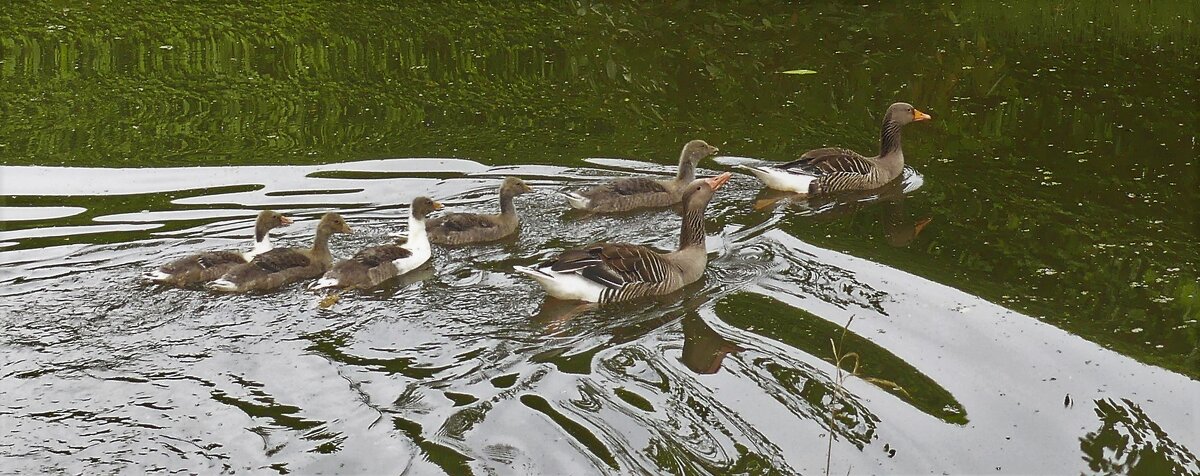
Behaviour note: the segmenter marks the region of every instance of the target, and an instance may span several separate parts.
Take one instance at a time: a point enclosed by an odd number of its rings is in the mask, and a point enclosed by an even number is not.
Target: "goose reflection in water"
[[[683,346],[681,360],[688,368],[699,374],[713,374],[719,370],[723,361],[728,354],[739,352],[743,349],[722,336],[706,323],[700,315],[695,313],[690,313],[682,320],[683,340]]]
[[[915,240],[926,227],[933,221],[932,217],[915,218],[906,212],[905,205],[906,193],[913,191],[921,183],[911,184],[906,175],[904,179],[894,181],[880,188],[866,191],[849,191],[831,195],[808,197],[803,195],[764,188],[754,203],[755,210],[771,210],[786,207],[788,212],[814,216],[822,220],[832,221],[851,216],[878,203],[883,210],[881,221],[887,244],[894,247],[905,247]]]

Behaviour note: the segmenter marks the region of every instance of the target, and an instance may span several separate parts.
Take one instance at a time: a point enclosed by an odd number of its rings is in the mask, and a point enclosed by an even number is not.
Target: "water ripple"
[[[590,183],[615,171],[524,166],[494,169],[457,159],[405,159],[311,167],[121,170],[129,179],[98,186],[107,171],[45,168],[5,168],[23,177],[17,195],[55,196],[47,181],[60,184],[62,206],[87,209],[6,232],[16,245],[0,251],[1,390],[6,397],[0,420],[8,432],[6,468],[20,470],[233,472],[378,470],[462,473],[822,473],[830,437],[836,467],[919,473],[932,467],[926,456],[954,452],[959,472],[1045,470],[1021,456],[1037,451],[1081,456],[1055,459],[1062,471],[1121,469],[1127,462],[1101,456],[1124,450],[1107,435],[1130,435],[1130,448],[1162,454],[1185,472],[1195,470],[1196,426],[1186,424],[1195,381],[1139,363],[965,293],[885,266],[808,244],[777,229],[778,222],[807,214],[815,219],[895,204],[905,191],[822,204],[789,202],[754,210],[759,186],[749,177],[734,178],[711,204],[706,277],[672,296],[602,307],[546,299],[540,288],[511,269],[597,239],[644,243],[666,249],[676,246],[679,217],[672,209],[614,217],[567,213],[552,191]],[[493,188],[508,173],[530,178],[539,192],[516,200],[524,220],[520,237],[485,246],[438,249],[430,265],[373,291],[345,293],[329,308],[298,284],[270,294],[229,296],[140,285],[141,270],[188,252],[246,246],[254,208],[272,205],[298,221],[275,235],[281,245],[307,244],[317,216],[332,208],[346,215],[358,232],[332,243],[338,257],[403,231],[409,199],[427,193],[457,209],[494,210]],[[840,380],[828,345],[832,337],[860,358],[859,374]],[[603,159],[592,164],[640,172],[668,172],[650,164]],[[113,197],[154,197],[162,193],[177,198],[127,202]],[[1081,408],[1061,408],[1065,393]]]

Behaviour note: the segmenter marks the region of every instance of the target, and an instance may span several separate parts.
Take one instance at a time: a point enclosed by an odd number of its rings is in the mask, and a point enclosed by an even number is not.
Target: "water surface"
[[[740,5],[715,10],[684,3],[662,6],[580,3],[558,6],[300,4],[222,7],[63,3],[14,5],[1,16],[0,61],[0,316],[2,471],[243,471],[471,473],[818,473],[829,472],[1199,473],[1195,377],[1200,376],[1200,286],[1196,279],[1196,131],[1197,5],[1187,2],[1033,8],[1024,4]],[[600,238],[674,247],[679,217],[670,210],[610,218],[568,214],[554,191],[625,173],[669,173],[682,142],[701,137],[731,156],[701,164],[710,173],[738,160],[785,160],[813,147],[836,145],[872,153],[883,107],[895,100],[909,101],[936,119],[905,128],[906,178],[884,191],[810,202],[776,196],[739,174],[710,205],[710,267],[703,281],[674,296],[596,309],[553,301],[510,269]],[[458,209],[491,210],[495,186],[503,175],[524,176],[539,192],[517,199],[525,220],[520,238],[484,247],[437,250],[432,266],[374,292],[348,295],[328,310],[298,286],[267,295],[227,296],[142,286],[134,278],[146,268],[188,252],[244,246],[257,208],[275,208],[298,219],[277,241],[305,244],[320,213],[337,209],[360,232],[333,243],[339,257],[402,230],[409,199],[426,193]],[[859,375],[839,378],[829,339],[859,358]],[[818,72],[800,76],[778,74],[798,67]]]

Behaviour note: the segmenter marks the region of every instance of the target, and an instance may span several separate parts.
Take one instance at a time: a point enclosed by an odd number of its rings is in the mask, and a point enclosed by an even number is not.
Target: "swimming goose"
[[[428,221],[426,227],[430,243],[442,245],[457,245],[493,241],[515,233],[520,223],[512,199],[517,195],[532,192],[532,188],[519,178],[507,176],[499,188],[500,214],[451,213]]]
[[[230,292],[265,291],[275,289],[300,280],[316,278],[329,269],[333,259],[327,243],[333,233],[352,233],[351,229],[341,216],[330,211],[322,217],[316,229],[314,242],[311,248],[277,248],[255,256],[250,262],[235,266],[219,279],[208,284],[208,288],[215,291]]]
[[[882,126],[880,152],[876,157],[864,157],[856,152],[840,148],[825,148],[808,151],[797,160],[777,165],[755,166],[740,166],[755,175],[769,188],[809,195],[813,195],[848,190],[867,190],[876,188],[888,183],[902,174],[905,159],[901,147],[901,128],[908,123],[933,119],[908,103],[895,103],[890,106],[885,114]]]
[[[675,178],[667,180],[642,177],[621,178],[578,192],[565,192],[569,204],[574,208],[599,213],[623,212],[641,208],[666,207],[679,203],[685,190],[695,179],[696,164],[703,158],[716,154],[719,150],[701,140],[692,140],[683,147],[679,161],[679,169]]]
[[[179,258],[142,275],[143,279],[155,283],[185,287],[207,282],[218,278],[237,265],[246,263],[255,256],[272,249],[269,233],[270,229],[291,224],[291,220],[276,212],[269,210],[264,210],[259,213],[255,223],[255,242],[252,250],[247,252],[219,251],[204,252]]]
[[[352,288],[367,289],[372,288],[394,277],[402,275],[419,267],[431,257],[431,248],[426,229],[426,218],[429,213],[442,208],[441,204],[427,197],[417,197],[411,204],[408,225],[408,239],[404,245],[390,244],[371,247],[362,250],[349,259],[340,261],[324,274],[311,288],[315,289],[334,288]]]
[[[532,277],[552,296],[559,299],[595,302],[616,302],[645,296],[668,294],[698,280],[702,275],[707,263],[705,244],[704,211],[715,191],[728,181],[731,175],[728,171],[716,177],[693,181],[684,191],[684,211],[678,250],[664,254],[642,245],[615,243],[600,243],[583,248],[565,251],[559,257],[531,267],[516,266],[515,269]]]

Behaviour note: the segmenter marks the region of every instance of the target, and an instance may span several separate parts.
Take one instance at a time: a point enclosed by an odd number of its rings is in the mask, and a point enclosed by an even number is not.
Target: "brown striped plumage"
[[[564,252],[557,258],[531,268],[521,267],[515,268],[534,278],[555,297],[606,302],[622,301],[646,296],[668,294],[698,280],[703,274],[707,259],[704,243],[704,211],[714,192],[730,178],[729,172],[710,179],[693,181],[684,191],[684,214],[678,250],[672,252],[662,253],[641,245],[621,243],[600,243]]]
[[[686,189],[695,179],[696,164],[702,159],[718,152],[718,149],[701,140],[692,140],[685,145],[680,155],[678,172],[675,178],[666,180],[641,177],[624,178],[615,180],[578,192],[566,194],[570,205],[575,208],[598,213],[609,213],[630,211],[641,208],[658,208],[671,206],[680,202]]]
[[[143,279],[156,283],[184,287],[197,285],[217,279],[236,266],[245,263],[256,254],[270,249],[269,231],[277,227],[290,224],[291,220],[276,212],[269,210],[263,210],[258,214],[255,224],[255,249],[247,253],[228,251],[212,251],[195,254],[179,258],[143,274]]]
[[[312,248],[278,248],[259,255],[247,263],[235,266],[219,279],[209,284],[209,290],[231,292],[264,291],[275,289],[300,280],[316,278],[329,269],[332,263],[332,256],[328,247],[328,240],[333,233],[350,233],[351,229],[340,215],[331,212],[324,215],[317,227]]]
[[[501,185],[499,192],[500,206],[500,214],[451,213],[428,221],[427,231],[430,242],[441,245],[459,245],[494,241],[511,235],[516,232],[519,226],[519,221],[513,202],[514,197],[521,194],[532,192],[532,188],[519,178],[507,177]]]
[[[378,286],[384,282],[413,270],[429,260],[431,253],[427,230],[427,217],[431,213],[442,208],[441,204],[426,196],[419,196],[412,201],[408,223],[408,240],[403,244],[390,243],[366,248],[356,253],[352,258],[338,262],[310,287],[314,289],[335,288],[368,289]]]
[[[884,116],[881,132],[879,155],[872,157],[865,157],[851,150],[840,148],[824,148],[808,151],[796,160],[778,165],[761,167],[747,167],[757,176],[770,186],[778,188],[789,183],[788,175],[794,176],[796,184],[808,183],[806,190],[789,190],[813,195],[850,190],[867,190],[880,187],[899,177],[903,172],[904,159],[901,143],[901,129],[905,124],[932,118],[906,103],[895,103],[890,106]]]

